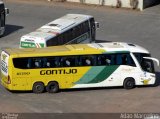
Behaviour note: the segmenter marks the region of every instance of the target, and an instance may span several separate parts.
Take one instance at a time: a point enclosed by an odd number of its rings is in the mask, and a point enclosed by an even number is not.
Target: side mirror
[[[5,12],[6,16],[9,15],[9,9],[7,8],[5,8]]]
[[[97,22],[95,22],[95,28],[98,29],[99,29],[99,23]]]
[[[150,57],[143,57],[144,59],[148,59],[156,62],[159,67],[159,63],[160,64],[158,59]]]

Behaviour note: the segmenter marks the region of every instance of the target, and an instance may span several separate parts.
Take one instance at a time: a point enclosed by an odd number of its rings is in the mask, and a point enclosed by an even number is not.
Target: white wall
[[[103,5],[115,7],[117,6],[117,2],[118,0],[67,0],[67,1],[72,2],[79,2],[88,4],[92,4]],[[118,1],[121,1],[121,7],[126,8],[132,8],[130,9],[134,8],[131,6],[131,1],[133,0],[120,0]],[[138,4],[137,9],[142,10],[143,10],[143,0],[138,0]]]

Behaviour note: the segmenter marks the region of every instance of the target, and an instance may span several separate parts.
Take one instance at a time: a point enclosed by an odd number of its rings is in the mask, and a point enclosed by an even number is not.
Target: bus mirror
[[[9,15],[9,9],[7,8],[5,8],[5,12],[6,16]]]
[[[155,61],[159,67],[159,60],[155,58],[149,57],[144,57],[142,58],[147,59]]]
[[[99,29],[99,23],[97,22],[95,22],[95,25],[96,29]]]

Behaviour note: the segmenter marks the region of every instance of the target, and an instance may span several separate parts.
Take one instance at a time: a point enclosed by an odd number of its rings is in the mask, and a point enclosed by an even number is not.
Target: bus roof
[[[28,37],[43,38],[44,40],[48,40],[49,38],[54,37],[58,34],[59,34],[76,25],[79,24],[84,21],[88,20],[89,18],[93,18],[93,16],[81,14],[66,14],[66,15],[55,20],[45,25],[44,25],[36,30],[30,33],[23,36],[22,36],[23,38]]]
[[[146,53],[150,53],[147,50],[140,46],[133,44],[118,42],[111,42],[109,43],[99,43],[85,44],[81,44],[67,45],[55,46],[44,48],[36,48],[20,49],[16,48],[4,49],[4,51],[11,55],[13,55],[13,57],[28,57],[49,56],[56,56],[73,55],[90,54],[97,54],[110,53],[119,52],[117,53],[123,52]]]

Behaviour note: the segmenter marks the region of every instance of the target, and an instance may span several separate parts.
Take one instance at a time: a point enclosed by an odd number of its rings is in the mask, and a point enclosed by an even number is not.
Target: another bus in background
[[[68,45],[56,46],[45,48],[16,49],[12,48],[3,50],[1,54],[1,77],[2,85],[6,88],[10,90],[14,90],[25,91],[31,90],[36,93],[42,93],[45,89],[49,92],[52,93],[56,92],[60,89],[83,88],[99,87],[122,86],[127,89],[133,88],[137,85],[151,85],[155,83],[156,77],[154,68],[153,61],[156,61],[159,66],[159,61],[156,59],[151,57],[149,52],[144,48],[134,44],[126,43],[116,43],[102,43],[82,44]]]
[[[5,31],[5,27],[6,17],[9,13],[9,9],[7,8],[5,8],[5,6],[3,2],[4,1],[0,1],[0,37],[3,36],[3,35]]]
[[[75,14],[68,14],[47,24],[34,31],[21,37],[20,42],[20,48],[41,48],[51,46],[68,44],[85,43],[95,42],[96,32],[96,28],[100,27],[99,26],[99,23],[95,22],[94,17],[89,15]]]

